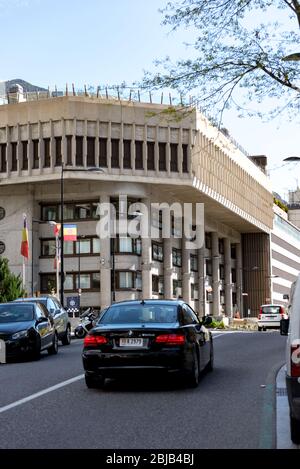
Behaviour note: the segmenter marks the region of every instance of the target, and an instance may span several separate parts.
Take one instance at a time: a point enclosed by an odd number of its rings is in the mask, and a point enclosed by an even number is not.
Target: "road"
[[[154,383],[136,380],[124,382],[109,380],[103,390],[88,390],[82,378],[81,351],[83,342],[74,340],[69,347],[60,347],[58,356],[44,355],[40,361],[0,365],[0,448],[60,449],[67,448],[143,449],[262,448],[275,448],[275,375],[284,361],[284,351],[285,339],[276,332],[215,333],[215,371],[204,375],[197,389],[187,389],[174,380]],[[72,378],[77,378],[69,384],[65,382]],[[58,384],[62,386],[50,389]],[[28,397],[26,401],[17,402]],[[36,396],[41,391],[45,392]]]

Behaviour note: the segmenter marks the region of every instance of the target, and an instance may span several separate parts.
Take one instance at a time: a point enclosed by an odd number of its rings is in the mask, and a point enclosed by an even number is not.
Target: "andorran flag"
[[[27,222],[27,218],[24,214],[24,223],[22,231],[21,251],[21,255],[25,258],[29,259],[29,244],[28,235]]]
[[[78,226],[74,225],[66,224],[68,225],[64,225],[63,233],[64,239],[64,241],[76,241],[77,239],[77,227]]]

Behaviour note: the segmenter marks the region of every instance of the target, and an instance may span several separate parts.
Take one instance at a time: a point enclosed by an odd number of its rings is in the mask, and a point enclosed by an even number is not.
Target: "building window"
[[[141,253],[141,241],[142,240],[129,237],[119,237],[118,240],[117,252],[120,253],[136,254],[140,255]]]
[[[11,145],[11,149],[12,155],[11,153],[12,158],[11,171],[17,171],[18,169],[17,149],[17,142],[12,142]]]
[[[210,259],[206,259],[206,276],[212,276],[212,261]]]
[[[107,167],[107,139],[105,138],[99,138],[99,163],[100,167]]]
[[[161,171],[165,171],[167,170],[166,163],[166,143],[161,143],[160,141],[159,146],[159,170]]]
[[[85,291],[100,291],[100,272],[82,272],[80,275],[80,288]],[[47,273],[40,274],[41,292],[44,293],[50,293],[51,291],[56,289],[56,275]],[[78,272],[74,273],[75,272],[69,273],[67,272],[65,277],[64,288],[65,292],[74,292],[78,291],[79,285],[79,277]]]
[[[236,292],[232,292],[232,304],[234,308],[237,304],[237,294]]]
[[[100,239],[96,237],[88,237],[84,238],[80,238],[75,242],[64,242],[64,256],[78,256],[79,254],[83,256],[88,255],[100,255]],[[54,257],[56,250],[55,243],[55,239],[51,238],[52,239],[41,239],[41,257]]]
[[[196,272],[198,272],[198,256],[194,254],[192,254],[191,257],[191,271]]]
[[[236,259],[236,246],[235,244],[231,244],[231,257],[232,259]]]
[[[0,172],[5,173],[7,169],[6,162],[6,144],[0,144]]]
[[[50,146],[50,138],[45,138],[44,140],[43,138],[44,146],[44,167],[46,168],[50,167],[51,163]],[[24,163],[24,158],[23,160],[23,165]],[[24,141],[23,143],[25,143]]]
[[[163,262],[164,257],[163,254],[163,244],[157,243],[152,243],[152,259],[156,261]]]
[[[205,233],[205,248],[207,249],[211,249],[212,247],[212,238],[211,233]]]
[[[81,136],[76,136],[76,165],[79,166],[83,166],[83,137]]]
[[[155,170],[155,143],[153,142],[147,142],[147,169],[150,170]]]
[[[210,291],[206,290],[206,302],[208,303],[212,303],[213,301],[213,296],[212,291]]]
[[[55,166],[61,166],[62,164],[62,137],[55,137]]]
[[[196,284],[192,283],[191,286],[191,298],[194,300],[198,300],[198,284]]]
[[[87,220],[91,220],[98,219],[97,211],[98,207],[98,202],[80,202],[76,203],[70,203],[64,204],[64,221]],[[41,217],[43,221],[59,221],[60,217],[60,204],[48,204],[46,205],[42,205],[41,208],[42,213]]]
[[[173,296],[177,298],[182,296],[182,281],[180,280],[173,279]]]
[[[77,220],[90,219],[91,217],[91,204],[89,203],[77,203],[79,204],[74,204],[74,216],[72,211],[73,217],[71,217]]]
[[[171,172],[178,172],[178,145],[173,143],[171,143],[170,147],[171,157],[170,166]]]
[[[33,150],[33,162],[32,169],[38,169],[39,167],[39,140],[32,140]]]
[[[226,291],[222,290],[220,292],[220,304],[223,305],[225,304],[225,292]]]
[[[56,253],[56,240],[54,239],[42,239],[41,242],[41,256],[44,257],[54,257]]]
[[[118,168],[120,167],[119,156],[119,140],[117,139],[112,139],[111,142],[111,155],[112,153],[111,166],[113,168]]]
[[[136,141],[135,144],[136,155],[135,162],[135,169],[139,170],[143,170],[143,142],[141,141]]]
[[[142,279],[141,272],[123,271],[117,271],[116,274],[116,288],[119,290],[128,290],[132,289],[141,290],[142,286]]]
[[[182,253],[180,249],[173,248],[172,251],[172,260],[173,266],[177,267],[181,267],[182,265]]]
[[[184,173],[188,173],[188,146],[187,144],[183,144],[182,147],[183,155],[182,168],[182,172]]]
[[[73,136],[70,135],[66,136],[67,148],[67,165],[71,166],[72,164],[72,137]]]
[[[223,280],[225,279],[225,270],[224,265],[220,264],[219,268],[220,274],[220,279]]]
[[[93,137],[87,137],[87,166],[91,167],[95,167],[95,138]]]
[[[42,293],[50,293],[54,290],[56,290],[56,274],[46,274],[42,273],[44,274],[40,274],[40,289]]]
[[[123,165],[124,169],[131,169],[131,141],[129,140],[124,140],[123,143],[124,152],[124,156]]]
[[[164,280],[163,276],[153,275],[152,276],[152,292],[155,294],[163,295],[164,293]]]
[[[218,243],[219,241],[219,254],[224,254],[224,240],[223,238],[219,238]]]
[[[231,269],[231,277],[232,283],[236,283],[236,269],[232,268],[234,269]]]

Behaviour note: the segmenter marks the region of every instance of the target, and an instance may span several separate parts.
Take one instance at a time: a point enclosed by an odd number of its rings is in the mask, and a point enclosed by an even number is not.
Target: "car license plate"
[[[144,345],[144,340],[141,338],[120,338],[119,346],[136,347],[143,347]]]
[[[266,316],[267,319],[276,319],[276,316]]]

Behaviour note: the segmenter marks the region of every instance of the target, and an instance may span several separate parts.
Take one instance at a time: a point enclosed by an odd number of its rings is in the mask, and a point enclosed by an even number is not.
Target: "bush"
[[[225,326],[223,321],[219,321],[213,320],[211,324],[208,326],[206,327],[212,328],[225,329]]]

